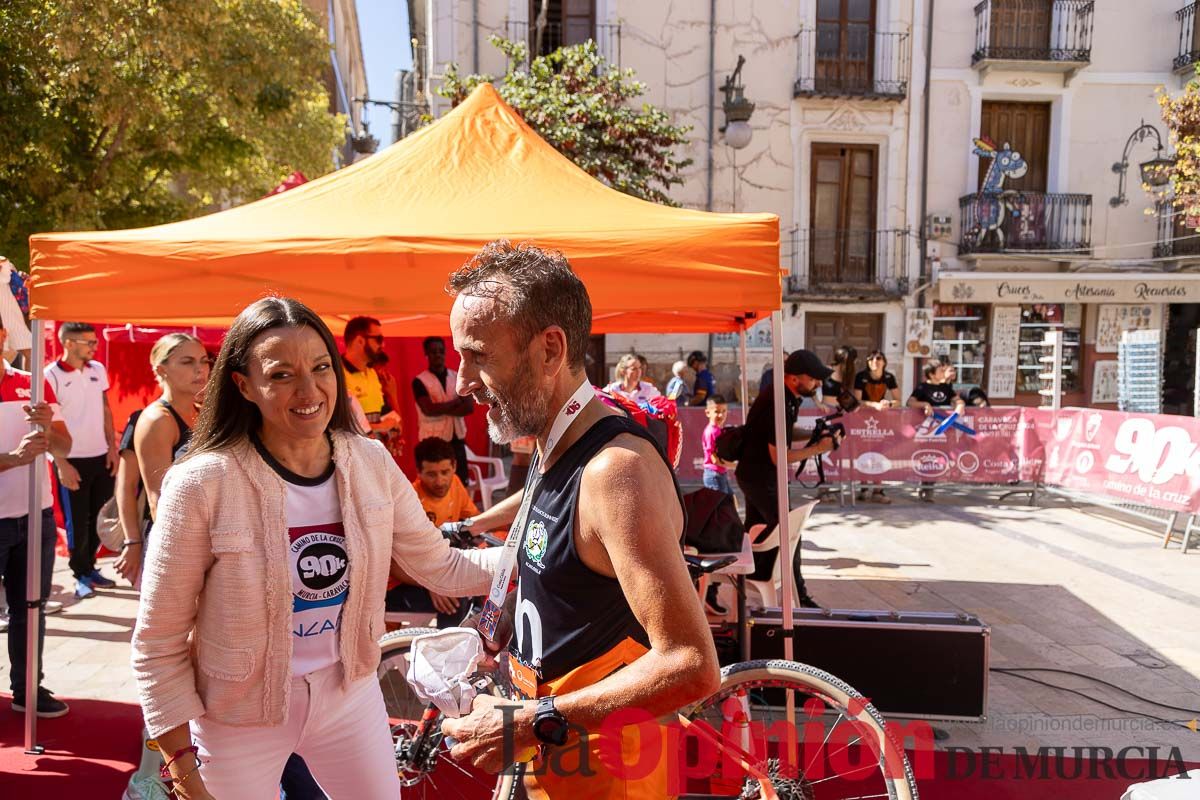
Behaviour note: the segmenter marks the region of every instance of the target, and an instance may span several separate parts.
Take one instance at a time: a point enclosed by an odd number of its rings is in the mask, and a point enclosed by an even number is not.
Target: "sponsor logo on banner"
[[[1085,424],[1085,437],[1087,442],[1093,442],[1102,425],[1103,419],[1102,415],[1095,413],[1088,415]]]
[[[969,451],[958,454],[957,459],[957,467],[960,472],[967,475],[975,473],[980,468],[980,461],[977,455]]]
[[[1057,418],[1054,430],[1054,435],[1057,440],[1062,441],[1066,440],[1070,437],[1074,424],[1074,418],[1069,416],[1066,416]]]
[[[917,428],[913,437],[915,439],[927,439],[940,441],[946,439],[946,433],[937,434],[936,431],[943,420],[939,420],[931,415],[923,420]]]
[[[1093,454],[1090,450],[1084,450],[1077,455],[1075,465],[1075,470],[1079,473],[1083,474],[1089,472],[1095,464],[1095,458]]]
[[[881,439],[894,437],[897,432],[890,427],[881,427],[879,418],[872,416],[863,419],[863,427],[852,430],[851,434],[859,437],[863,439]]]
[[[872,476],[887,473],[893,469],[893,464],[891,460],[882,454],[875,452],[866,452],[858,455],[854,461],[854,469],[861,473]]]
[[[1186,428],[1170,425],[1157,427],[1153,421],[1145,417],[1135,417],[1123,420],[1115,435],[1112,446],[1115,452],[1106,459],[1105,468],[1111,473],[1119,475],[1136,475],[1140,481],[1160,486],[1184,474],[1193,479],[1200,478],[1200,453]]]
[[[987,471],[1011,472],[1015,471],[1017,466],[1014,461],[1005,459],[984,459],[983,466]]]
[[[947,454],[934,450],[922,450],[914,453],[911,459],[912,468],[917,474],[923,477],[937,477],[946,473],[950,468],[950,459]]]

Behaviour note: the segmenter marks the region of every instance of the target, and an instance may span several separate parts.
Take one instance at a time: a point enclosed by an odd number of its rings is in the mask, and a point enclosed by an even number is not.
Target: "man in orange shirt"
[[[414,452],[419,477],[412,484],[430,521],[439,526],[448,522],[458,522],[477,516],[479,512],[466,488],[456,474],[456,456],[451,442],[431,436],[419,442]],[[439,628],[457,625],[466,613],[467,600],[442,596],[427,590],[405,574],[393,563],[392,579],[400,582],[388,591],[386,609],[390,612],[421,613],[437,613]]]

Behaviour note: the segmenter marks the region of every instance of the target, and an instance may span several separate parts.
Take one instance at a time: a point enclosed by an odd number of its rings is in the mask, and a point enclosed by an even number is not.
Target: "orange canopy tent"
[[[363,313],[380,318],[389,336],[446,334],[450,301],[443,289],[448,275],[491,239],[527,240],[563,251],[587,287],[593,304],[595,332],[732,332],[772,313],[775,365],[780,369],[782,329],[778,217],[768,214],[719,214],[662,206],[624,195],[592,178],[542,140],[488,84],[443,118],[372,158],[277,195],[204,217],[144,229],[40,234],[31,237],[31,315],[39,332],[42,320],[113,320],[136,324],[226,326],[246,304],[269,292],[296,297],[331,321]],[[783,553],[787,551],[787,463],[781,460],[777,468]],[[34,336],[34,400],[41,396],[42,339]],[[791,628],[791,570],[782,570],[785,628]],[[783,440],[783,381],[775,385],[777,442]],[[26,691],[36,693],[37,647],[30,648]],[[36,717],[26,714],[26,752],[36,746]],[[31,479],[30,510],[40,509],[39,481]],[[39,574],[40,550],[30,547],[29,574]],[[32,477],[46,467],[40,457],[30,467]],[[36,631],[36,608],[30,606],[30,631]]]
[[[586,284],[594,306],[595,332],[731,332],[781,306],[778,217],[768,214],[718,214],[658,205],[617,192],[588,175],[539,137],[490,85],[482,85],[445,117],[371,158],[278,195],[203,217],[144,229],[40,234],[31,237],[32,315],[41,319],[105,319],[146,324],[225,325],[247,304],[268,291],[296,297],[329,319],[363,313],[381,318],[389,335],[423,335],[448,331],[446,277],[488,241],[501,237],[561,249]]]

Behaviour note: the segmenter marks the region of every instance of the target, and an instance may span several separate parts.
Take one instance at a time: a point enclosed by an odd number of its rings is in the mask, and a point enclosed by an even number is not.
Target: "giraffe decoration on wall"
[[[1001,249],[1005,247],[1003,225],[1007,208],[1003,198],[1003,185],[1006,178],[1018,179],[1026,174],[1028,166],[1022,156],[1007,143],[1000,148],[987,137],[974,139],[973,153],[980,158],[991,161],[977,196],[975,218],[967,234],[974,240],[976,248],[981,247],[986,236],[994,231]]]

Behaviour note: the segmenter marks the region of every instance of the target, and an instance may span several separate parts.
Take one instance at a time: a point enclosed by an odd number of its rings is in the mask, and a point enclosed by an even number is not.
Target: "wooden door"
[[[810,285],[814,288],[830,283],[870,283],[874,281],[874,266],[875,214],[877,195],[876,167],[877,147],[869,145],[832,145],[821,144],[813,146],[810,207],[811,215],[809,250]]]
[[[817,91],[848,91],[858,93],[869,92],[873,86],[873,56],[875,0],[817,0],[815,86]]]
[[[990,46],[993,58],[1045,58],[1049,56],[1052,21],[1052,0],[991,0],[990,29]]]
[[[531,36],[536,38],[537,21],[544,1],[547,5],[546,26],[537,42],[535,55],[542,55],[551,52],[560,47],[583,43],[594,38],[595,22],[595,0],[530,0],[529,25]]]
[[[805,316],[805,348],[810,350],[827,363],[832,361],[834,349],[843,345],[853,346],[858,352],[857,370],[864,366],[867,354],[876,349],[884,349],[882,340],[883,314],[841,314],[808,312]]]
[[[1026,175],[1019,179],[1007,178],[1002,186],[1006,190],[1045,192],[1047,187],[1050,116],[1050,103],[1045,103],[983,101],[982,105],[981,124],[981,135],[989,138],[1000,148],[1007,143],[1022,156],[1027,165]],[[986,159],[979,159],[979,182],[981,186],[991,162]]]

